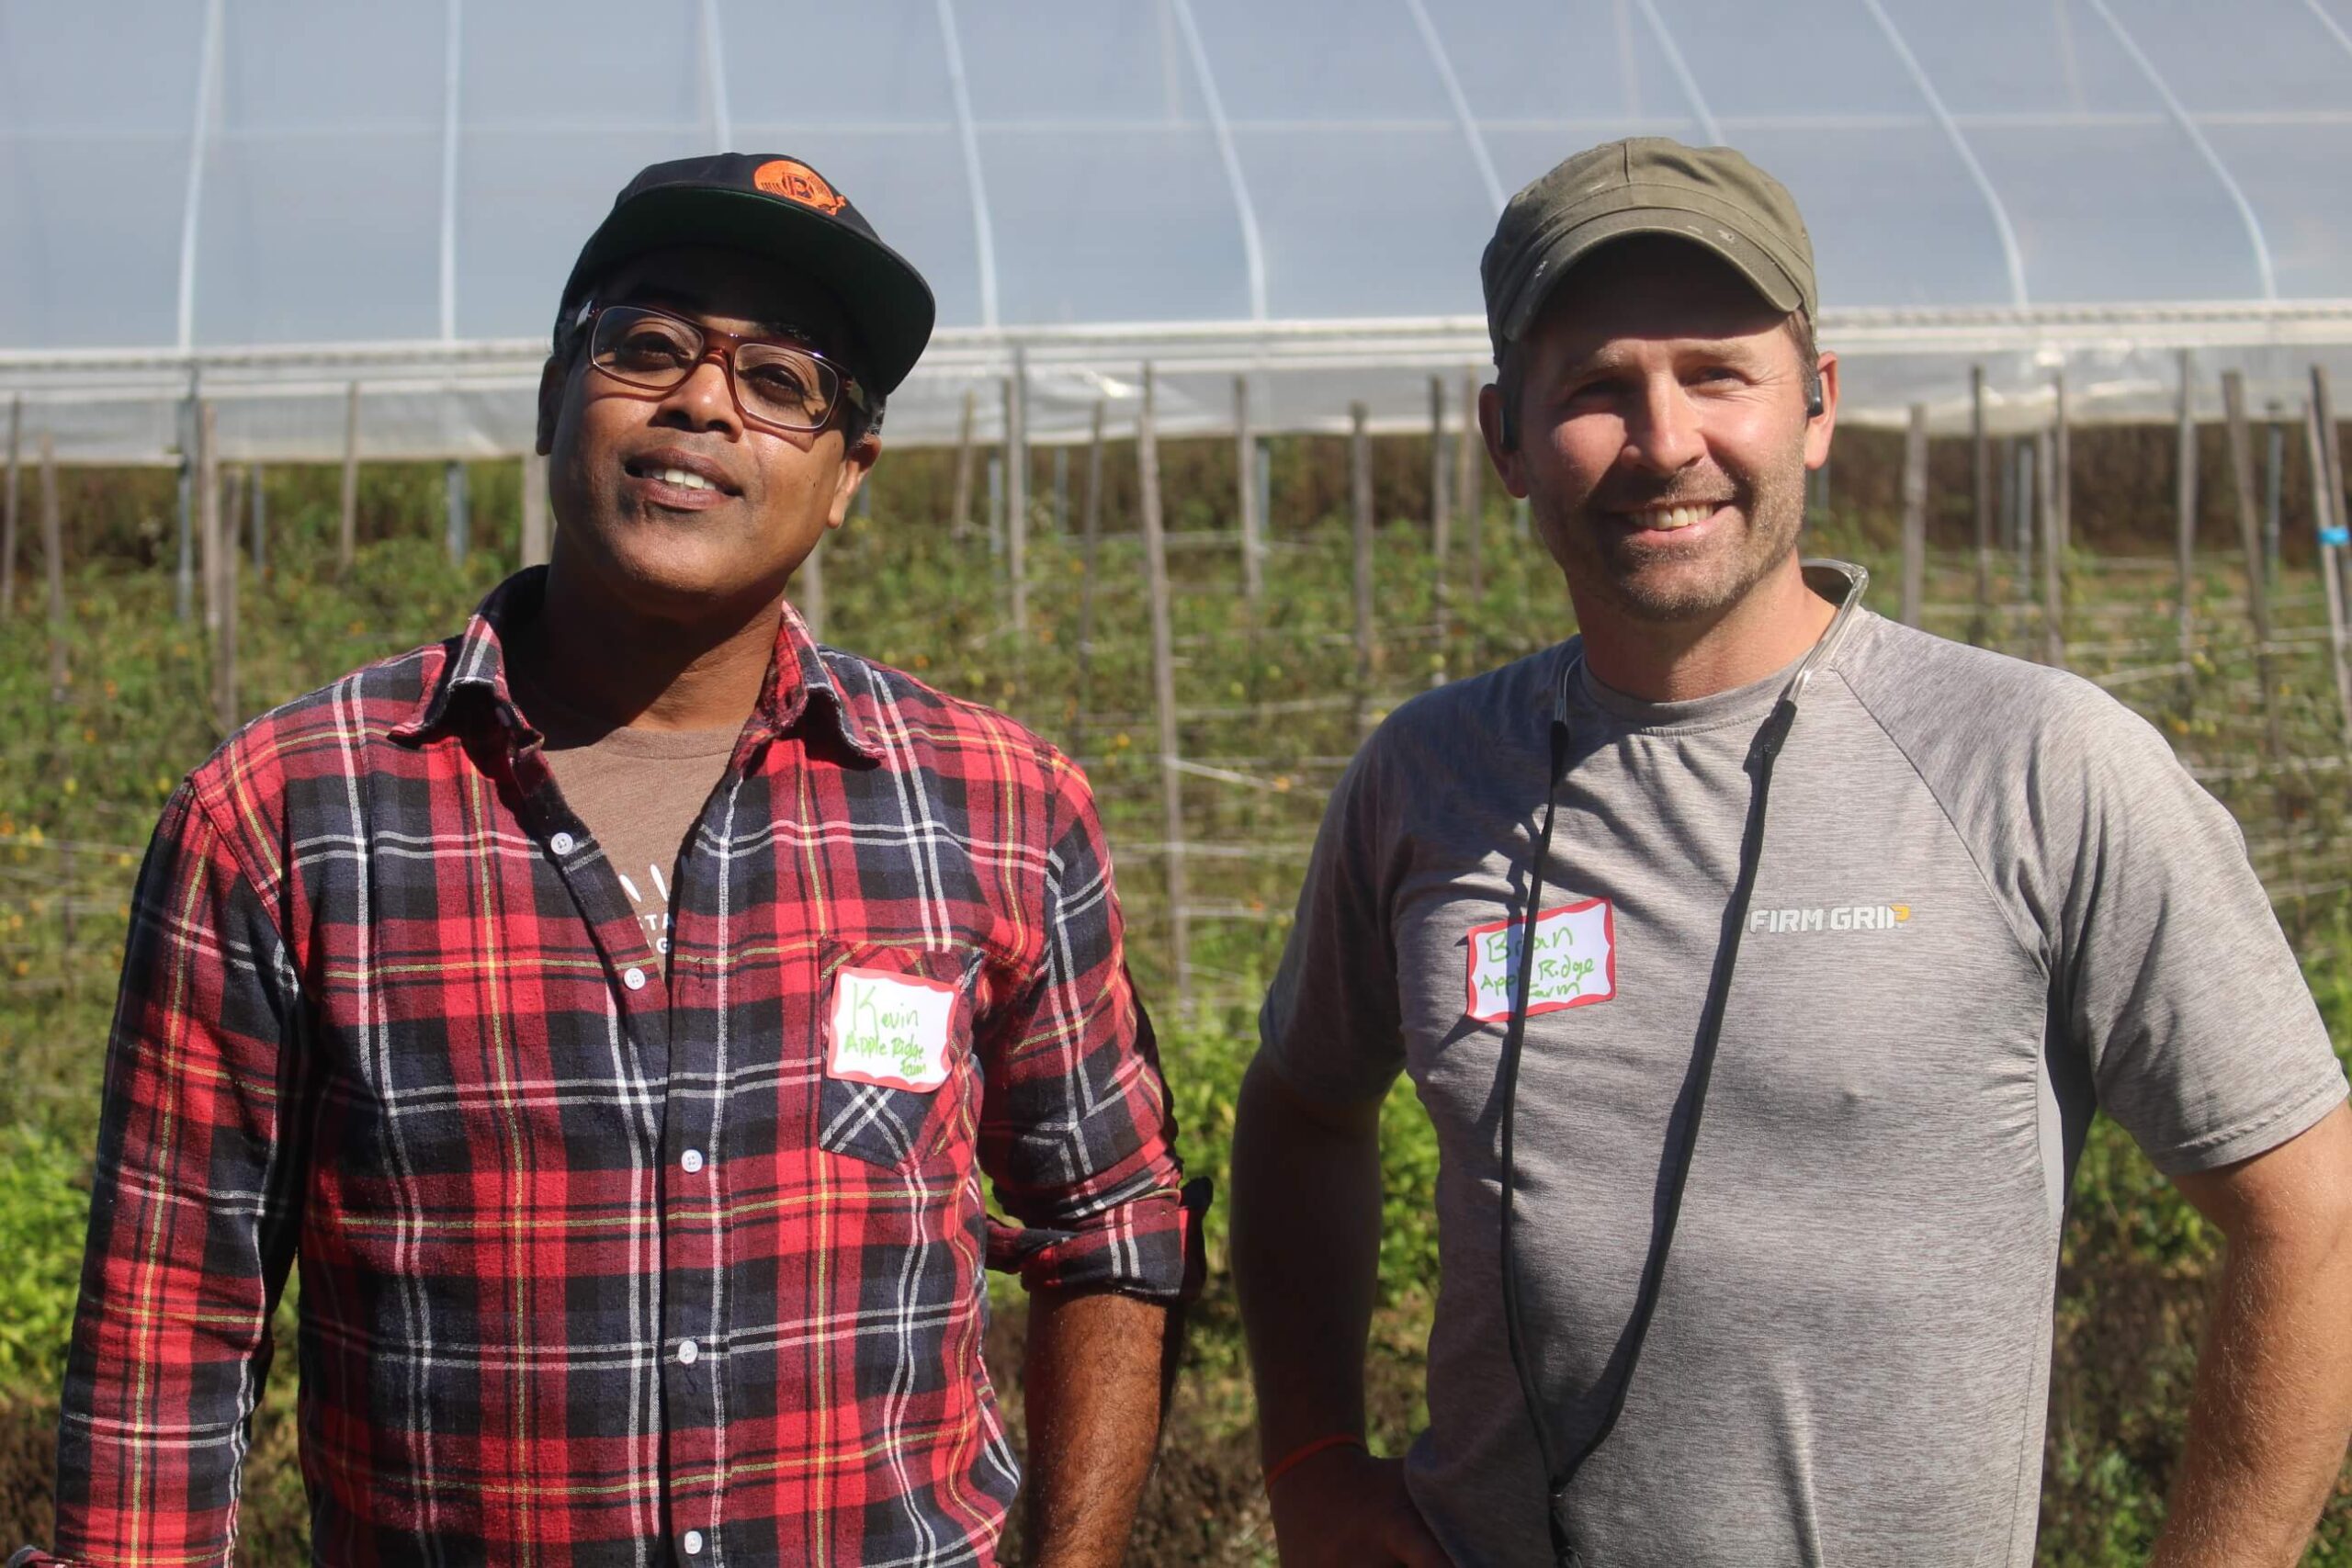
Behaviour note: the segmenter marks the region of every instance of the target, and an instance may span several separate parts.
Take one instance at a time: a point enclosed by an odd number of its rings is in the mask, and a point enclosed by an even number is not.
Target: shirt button
[[[647,978],[643,969],[631,965],[623,975],[624,984],[631,990],[641,990],[647,983]]]
[[[698,1173],[703,1168],[705,1163],[704,1156],[699,1150],[688,1149],[682,1156],[681,1164],[684,1170],[689,1174]]]
[[[695,1556],[700,1554],[704,1546],[704,1537],[700,1531],[690,1529],[684,1533],[681,1544],[685,1555]]]
[[[680,1342],[677,1351],[677,1358],[680,1363],[685,1365],[692,1365],[697,1360],[700,1351],[696,1341],[687,1337]]]
[[[575,846],[576,840],[569,832],[560,831],[552,836],[549,841],[549,847],[557,856],[570,855]]]

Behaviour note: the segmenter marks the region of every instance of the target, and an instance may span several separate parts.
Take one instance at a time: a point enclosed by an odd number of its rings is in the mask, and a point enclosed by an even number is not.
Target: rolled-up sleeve
[[[247,1427],[269,1361],[268,1315],[291,1259],[298,1199],[279,1131],[297,987],[264,903],[186,785],[168,806],[141,874],[107,1068],[88,1240],[61,1413],[55,1551],[64,1561],[185,1567],[228,1561]]]
[[[1013,1223],[991,1225],[989,1266],[1019,1272],[1027,1287],[1114,1291],[1149,1299],[1174,1300],[1183,1289],[1188,1226],[1171,1110],[1151,1029],[1124,961],[1123,925],[1099,820],[1084,778],[1067,760],[1052,754],[1040,949],[1029,983],[984,1022],[978,1043],[986,1079],[978,1152],[1001,1208]]]

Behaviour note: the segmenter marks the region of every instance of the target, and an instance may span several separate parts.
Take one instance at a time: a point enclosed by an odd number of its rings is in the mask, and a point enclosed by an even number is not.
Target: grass
[[[1426,526],[1394,502],[1419,453],[1384,445],[1374,681],[1357,689],[1347,528],[1328,512],[1334,444],[1303,439],[1276,444],[1275,542],[1262,603],[1244,601],[1229,547],[1180,547],[1175,625],[1183,754],[1214,771],[1184,778],[1192,998],[1177,1005],[1141,557],[1125,496],[1116,494],[1092,577],[1093,638],[1082,647],[1083,550],[1049,531],[1032,540],[1031,633],[1015,640],[1003,626],[1001,558],[980,538],[950,539],[911,484],[827,547],[828,637],[1021,716],[1082,760],[1095,780],[1193,1168],[1223,1172],[1238,1083],[1323,798],[1366,722],[1442,673],[1479,670],[1558,638],[1569,626],[1556,573],[1499,505],[1480,520],[1483,581],[1472,592],[1466,548],[1452,558],[1442,630]],[[48,693],[46,626],[22,602],[0,631],[0,1233],[13,1267],[0,1277],[0,1549],[47,1532],[46,1450],[78,1262],[102,1052],[136,857],[164,795],[217,743],[202,626],[174,618],[164,488],[151,476],[78,476],[68,491],[90,525],[68,587],[71,683],[62,703]],[[2317,581],[2290,568],[2277,597],[2278,651],[2267,690],[2257,683],[2231,558],[2204,558],[2195,590],[2200,632],[2180,671],[2167,556],[2075,558],[2065,607],[2071,661],[2149,715],[2239,817],[2340,1048],[2352,1039],[2352,850],[2343,832],[2333,692],[2316,643]],[[2084,1156],[2064,1237],[2040,1559],[2052,1568],[2101,1568],[2144,1560],[2175,1459],[2217,1240],[2112,1126],[2100,1122]],[[270,475],[271,571],[243,580],[240,683],[248,712],[287,698],[359,663],[453,631],[511,556],[511,468],[481,465],[476,554],[453,569],[439,546],[437,470],[368,470],[359,567],[339,581],[332,567],[334,476],[287,470]],[[1212,1287],[1198,1314],[1176,1430],[1135,1561],[1270,1562],[1254,1483],[1248,1397],[1218,1213],[1211,1220]],[[1377,1439],[1399,1448],[1422,1416],[1418,1387],[1436,1270],[1434,1139],[1408,1089],[1399,1087],[1384,1122],[1387,1212],[1372,1382]],[[291,1375],[280,1372],[265,1404],[248,1472],[244,1561],[300,1562],[306,1513],[293,1461]],[[1871,604],[1893,604],[1889,518],[1869,508],[1832,514],[1817,547],[1862,559],[1879,575]],[[1974,618],[1973,558],[1952,552],[1934,558],[1927,625],[1959,637]],[[2038,649],[2040,624],[2003,558],[1988,636],[2015,650]],[[2340,1487],[2308,1562],[2352,1568],[2352,1490]],[[1170,503],[1170,526],[1193,534],[1222,526],[1214,488],[1196,483]],[[2266,757],[2264,698],[2276,708],[2289,755]]]

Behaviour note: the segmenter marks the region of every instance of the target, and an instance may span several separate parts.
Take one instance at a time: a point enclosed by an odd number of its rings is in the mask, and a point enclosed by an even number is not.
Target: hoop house
[[[2170,412],[2182,348],[2290,408],[2313,359],[2352,368],[2352,0],[863,0],[854,6],[737,0],[448,0],[436,8],[302,0],[0,1],[0,396],[21,392],[69,461],[160,461],[177,452],[190,389],[217,400],[225,454],[270,460],[339,457],[347,388],[362,387],[368,456],[464,457],[521,450],[555,295],[575,250],[621,184],[643,163],[723,146],[793,152],[833,177],[935,284],[943,330],[888,414],[898,442],[954,439],[968,391],[988,435],[1018,352],[1032,440],[1081,435],[1097,400],[1132,400],[1145,359],[1159,366],[1169,431],[1230,429],[1235,376],[1246,377],[1261,429],[1341,428],[1353,400],[1395,427],[1428,419],[1428,378],[1486,367],[1476,262],[1503,198],[1569,150],[1622,134],[1657,133],[1738,145],[1791,186],[1814,229],[1824,302],[1823,341],[1845,354],[1850,416],[1894,423],[1917,400],[1946,428],[1965,418],[1969,366],[1984,366],[1996,426],[2041,419],[2059,369],[2078,418],[2138,420]]]

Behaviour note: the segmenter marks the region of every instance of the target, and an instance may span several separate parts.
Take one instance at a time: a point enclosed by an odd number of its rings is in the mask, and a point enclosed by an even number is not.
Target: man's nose
[[[1702,455],[1705,447],[1696,407],[1677,377],[1659,376],[1645,378],[1634,405],[1627,411],[1625,456],[1645,468],[1661,473],[1676,472]]]
[[[729,381],[730,370],[717,354],[708,354],[690,370],[686,378],[663,399],[663,409],[675,411],[697,429],[737,429],[741,422]]]

